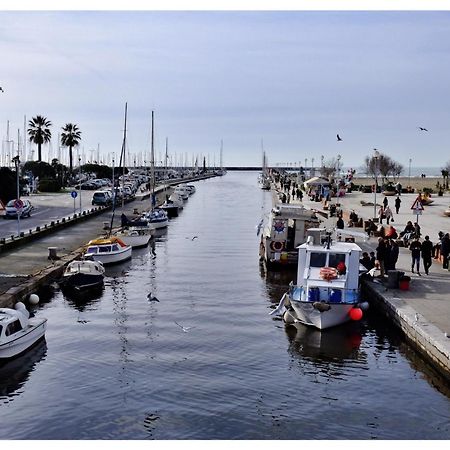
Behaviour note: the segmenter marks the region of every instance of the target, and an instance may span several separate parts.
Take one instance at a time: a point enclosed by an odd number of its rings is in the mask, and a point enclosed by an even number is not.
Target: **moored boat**
[[[78,260],[71,261],[66,267],[61,282],[61,286],[62,290],[79,292],[83,292],[91,290],[102,289],[104,282],[104,274],[105,270],[102,262],[89,259],[84,259]]]
[[[166,196],[166,200],[165,201],[160,207],[162,209],[166,212],[168,217],[171,218],[177,217],[179,208],[177,204],[174,201],[170,200],[170,196]]]
[[[159,208],[155,208],[147,212],[142,215],[142,220],[147,220],[148,226],[152,229],[158,229],[163,228],[168,226],[168,215],[163,209]]]
[[[132,257],[132,248],[130,245],[126,245],[121,239],[115,236],[110,236],[108,237],[91,240],[87,245],[86,255],[97,261],[101,262],[105,265],[119,263],[127,260]]]
[[[137,219],[128,219],[126,215],[122,213],[121,218],[121,229],[114,232],[114,236],[118,237],[127,245],[129,245],[133,248],[138,248],[147,246],[152,237],[154,230],[149,224],[147,220]]]
[[[183,200],[187,200],[188,199],[190,194],[190,190],[185,186],[176,186],[174,190],[174,193],[179,195]]]
[[[355,242],[332,241],[330,233],[326,233],[325,229],[311,229],[309,233],[307,242],[299,246],[298,259],[297,285],[290,284],[288,291],[284,294],[277,308],[271,314],[278,314],[283,313],[283,319],[288,324],[302,323],[322,330],[342,324],[350,320],[359,320],[362,316],[362,310],[367,307],[367,303],[361,300],[359,287],[360,275],[360,259],[362,250]],[[363,237],[363,233],[358,233]]]
[[[261,237],[260,248],[260,259],[265,262],[266,266],[270,269],[281,268],[287,266],[296,267],[298,260],[298,254],[297,247],[306,241],[306,234],[308,229],[319,226],[320,222],[314,211],[306,208],[301,205],[295,205],[279,204],[273,208],[270,214],[268,224],[264,229]]]
[[[24,352],[39,340],[45,336],[47,318],[30,318],[30,314],[23,303],[17,302],[14,309],[10,308],[0,308],[0,358],[10,358],[18,355]]]

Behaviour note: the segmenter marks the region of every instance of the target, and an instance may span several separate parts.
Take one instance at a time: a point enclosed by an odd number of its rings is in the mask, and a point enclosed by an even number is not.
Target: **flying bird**
[[[419,130],[423,131],[427,131],[428,133],[428,130],[426,128],[422,127],[418,127]]]
[[[0,91],[3,92],[4,92],[3,88],[1,87],[0,86]]]
[[[185,333],[189,332],[189,330],[194,328],[196,327],[185,327],[178,323],[179,322],[174,321],[174,323],[180,327]]]
[[[342,139],[339,135],[338,133],[337,135],[337,141],[342,141]]]
[[[198,236],[194,236],[191,240],[193,241],[194,240],[197,238],[198,238]]]

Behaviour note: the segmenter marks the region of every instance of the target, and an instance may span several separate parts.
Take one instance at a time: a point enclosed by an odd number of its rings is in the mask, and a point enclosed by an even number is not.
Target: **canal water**
[[[360,322],[322,332],[305,328],[295,331],[269,316],[294,274],[266,274],[259,266],[256,226],[271,208],[271,193],[258,188],[256,172],[229,172],[224,176],[195,183],[196,191],[187,201],[183,211],[155,241],[152,247],[134,252],[132,260],[108,270],[104,292],[97,298],[69,299],[57,290],[36,310],[36,315],[48,317],[46,340],[23,356],[0,366],[0,439],[422,439],[450,439],[450,388],[415,353],[385,319],[372,311]]]

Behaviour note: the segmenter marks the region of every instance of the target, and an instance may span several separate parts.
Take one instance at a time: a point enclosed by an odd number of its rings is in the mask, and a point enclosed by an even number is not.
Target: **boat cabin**
[[[29,315],[28,311],[24,309],[20,311],[15,310],[6,308],[0,308],[0,341],[1,341],[18,332],[27,327],[27,320]]]
[[[353,302],[358,295],[359,283],[361,249],[355,242],[348,242],[332,241],[329,233],[325,236],[321,233],[321,229],[311,229],[307,241],[299,247],[298,262],[297,285],[301,290],[296,294],[302,296],[301,300],[316,301],[328,300],[339,302]]]

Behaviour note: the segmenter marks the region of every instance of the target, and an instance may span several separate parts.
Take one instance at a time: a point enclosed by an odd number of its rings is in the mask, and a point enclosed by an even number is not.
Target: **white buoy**
[[[294,323],[294,318],[290,312],[286,311],[283,316],[283,319],[286,324],[290,325]]]
[[[17,311],[22,310],[26,309],[26,308],[25,304],[21,302],[17,302],[14,306],[14,309],[19,310]]]
[[[36,294],[31,294],[28,301],[29,301],[29,303],[33,305],[37,305],[39,302],[39,296]]]

